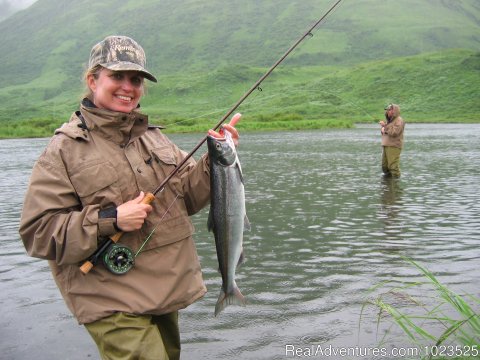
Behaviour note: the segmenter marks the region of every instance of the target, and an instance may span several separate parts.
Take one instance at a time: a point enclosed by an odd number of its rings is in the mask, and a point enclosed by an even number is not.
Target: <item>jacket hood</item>
[[[54,131],[55,135],[59,134],[63,134],[73,139],[84,139],[84,140],[88,139],[86,132],[87,129],[83,127],[82,122],[79,117],[80,113],[79,111],[72,114],[69,120],[69,122],[62,124],[62,126]]]
[[[144,134],[148,127],[148,116],[139,112],[138,108],[129,113],[124,113],[97,108],[88,98],[85,98],[80,105],[80,110],[74,113],[71,117],[68,123],[62,125],[62,127],[56,130],[55,134],[61,133],[72,138],[88,140],[89,138],[88,133],[92,131],[99,133],[103,137],[118,144],[126,144]]]

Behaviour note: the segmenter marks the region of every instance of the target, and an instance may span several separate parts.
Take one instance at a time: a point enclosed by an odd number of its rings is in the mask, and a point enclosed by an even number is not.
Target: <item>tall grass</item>
[[[441,358],[447,358],[453,354],[457,358],[480,359],[480,315],[478,311],[480,304],[480,299],[471,294],[460,295],[455,293],[439,281],[429,270],[410,259],[403,259],[418,269],[428,281],[407,283],[400,286],[392,286],[372,300],[368,300],[362,308],[362,317],[366,307],[372,305],[378,310],[377,323],[377,329],[384,320],[392,321],[392,325],[397,325],[406,335],[411,342],[423,351],[422,359]],[[426,305],[426,300],[410,293],[426,284],[434,288],[436,295],[432,305]],[[389,285],[389,283],[383,283],[369,290],[375,291]],[[403,312],[399,308],[399,302],[410,305]],[[381,341],[386,342],[386,335]],[[430,348],[430,352],[425,350]]]

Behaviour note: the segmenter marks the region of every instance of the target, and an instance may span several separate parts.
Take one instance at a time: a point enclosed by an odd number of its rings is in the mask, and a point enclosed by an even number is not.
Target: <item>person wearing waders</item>
[[[194,229],[189,217],[206,206],[210,200],[209,161],[206,153],[197,162],[191,157],[169,181],[159,196],[150,203],[143,202],[145,195],[166,178],[187,155],[165,136],[158,126],[149,125],[147,116],[140,111],[140,100],[144,94],[144,78],[156,83],[157,79],[147,70],[144,49],[130,37],[110,36],[92,47],[85,78],[86,94],[77,111],[55,133],[34,166],[22,209],[19,232],[29,256],[48,260],[55,281],[68,307],[79,323],[84,325],[95,342],[102,359],[175,360],[180,358],[180,342],[178,311],[204,296],[206,290],[193,237]],[[120,232],[124,235],[113,246],[109,246],[104,257],[86,274],[79,268],[107,239]],[[232,126],[223,125],[234,137],[239,135]]]
[[[379,124],[381,127],[381,142],[383,150],[382,155],[382,170],[385,177],[390,177],[397,178],[401,176],[400,167],[400,155],[403,147],[404,139],[404,131],[405,123],[400,114],[400,107],[395,104],[389,104],[385,109],[385,115],[386,121],[380,121]]]

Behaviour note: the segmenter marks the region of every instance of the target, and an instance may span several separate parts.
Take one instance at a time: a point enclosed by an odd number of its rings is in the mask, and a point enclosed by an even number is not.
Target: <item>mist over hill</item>
[[[4,20],[10,16],[14,13],[29,6],[37,0],[0,0],[0,21]]]
[[[92,46],[110,33],[131,36],[146,49],[148,68],[158,77],[203,72],[212,72],[216,69],[239,65],[254,68],[267,68],[333,4],[334,0],[231,0],[39,0],[27,9],[14,14],[0,23],[0,101],[4,104],[16,104],[20,98],[24,103],[23,112],[26,117],[35,116],[39,102],[63,103],[68,96],[78,95],[81,88],[81,78]],[[457,48],[480,52],[480,2],[476,0],[344,0],[340,5],[285,62],[281,67],[302,68],[323,66],[350,67],[374,61],[387,61],[397,58]],[[8,117],[3,113],[0,120]]]

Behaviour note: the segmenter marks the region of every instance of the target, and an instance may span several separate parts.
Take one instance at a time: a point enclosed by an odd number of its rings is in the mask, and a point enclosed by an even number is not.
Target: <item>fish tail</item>
[[[236,285],[231,293],[226,294],[222,288],[219,295],[215,308],[215,317],[229,305],[235,305],[246,306],[246,301],[245,297],[241,294],[240,290]]]

